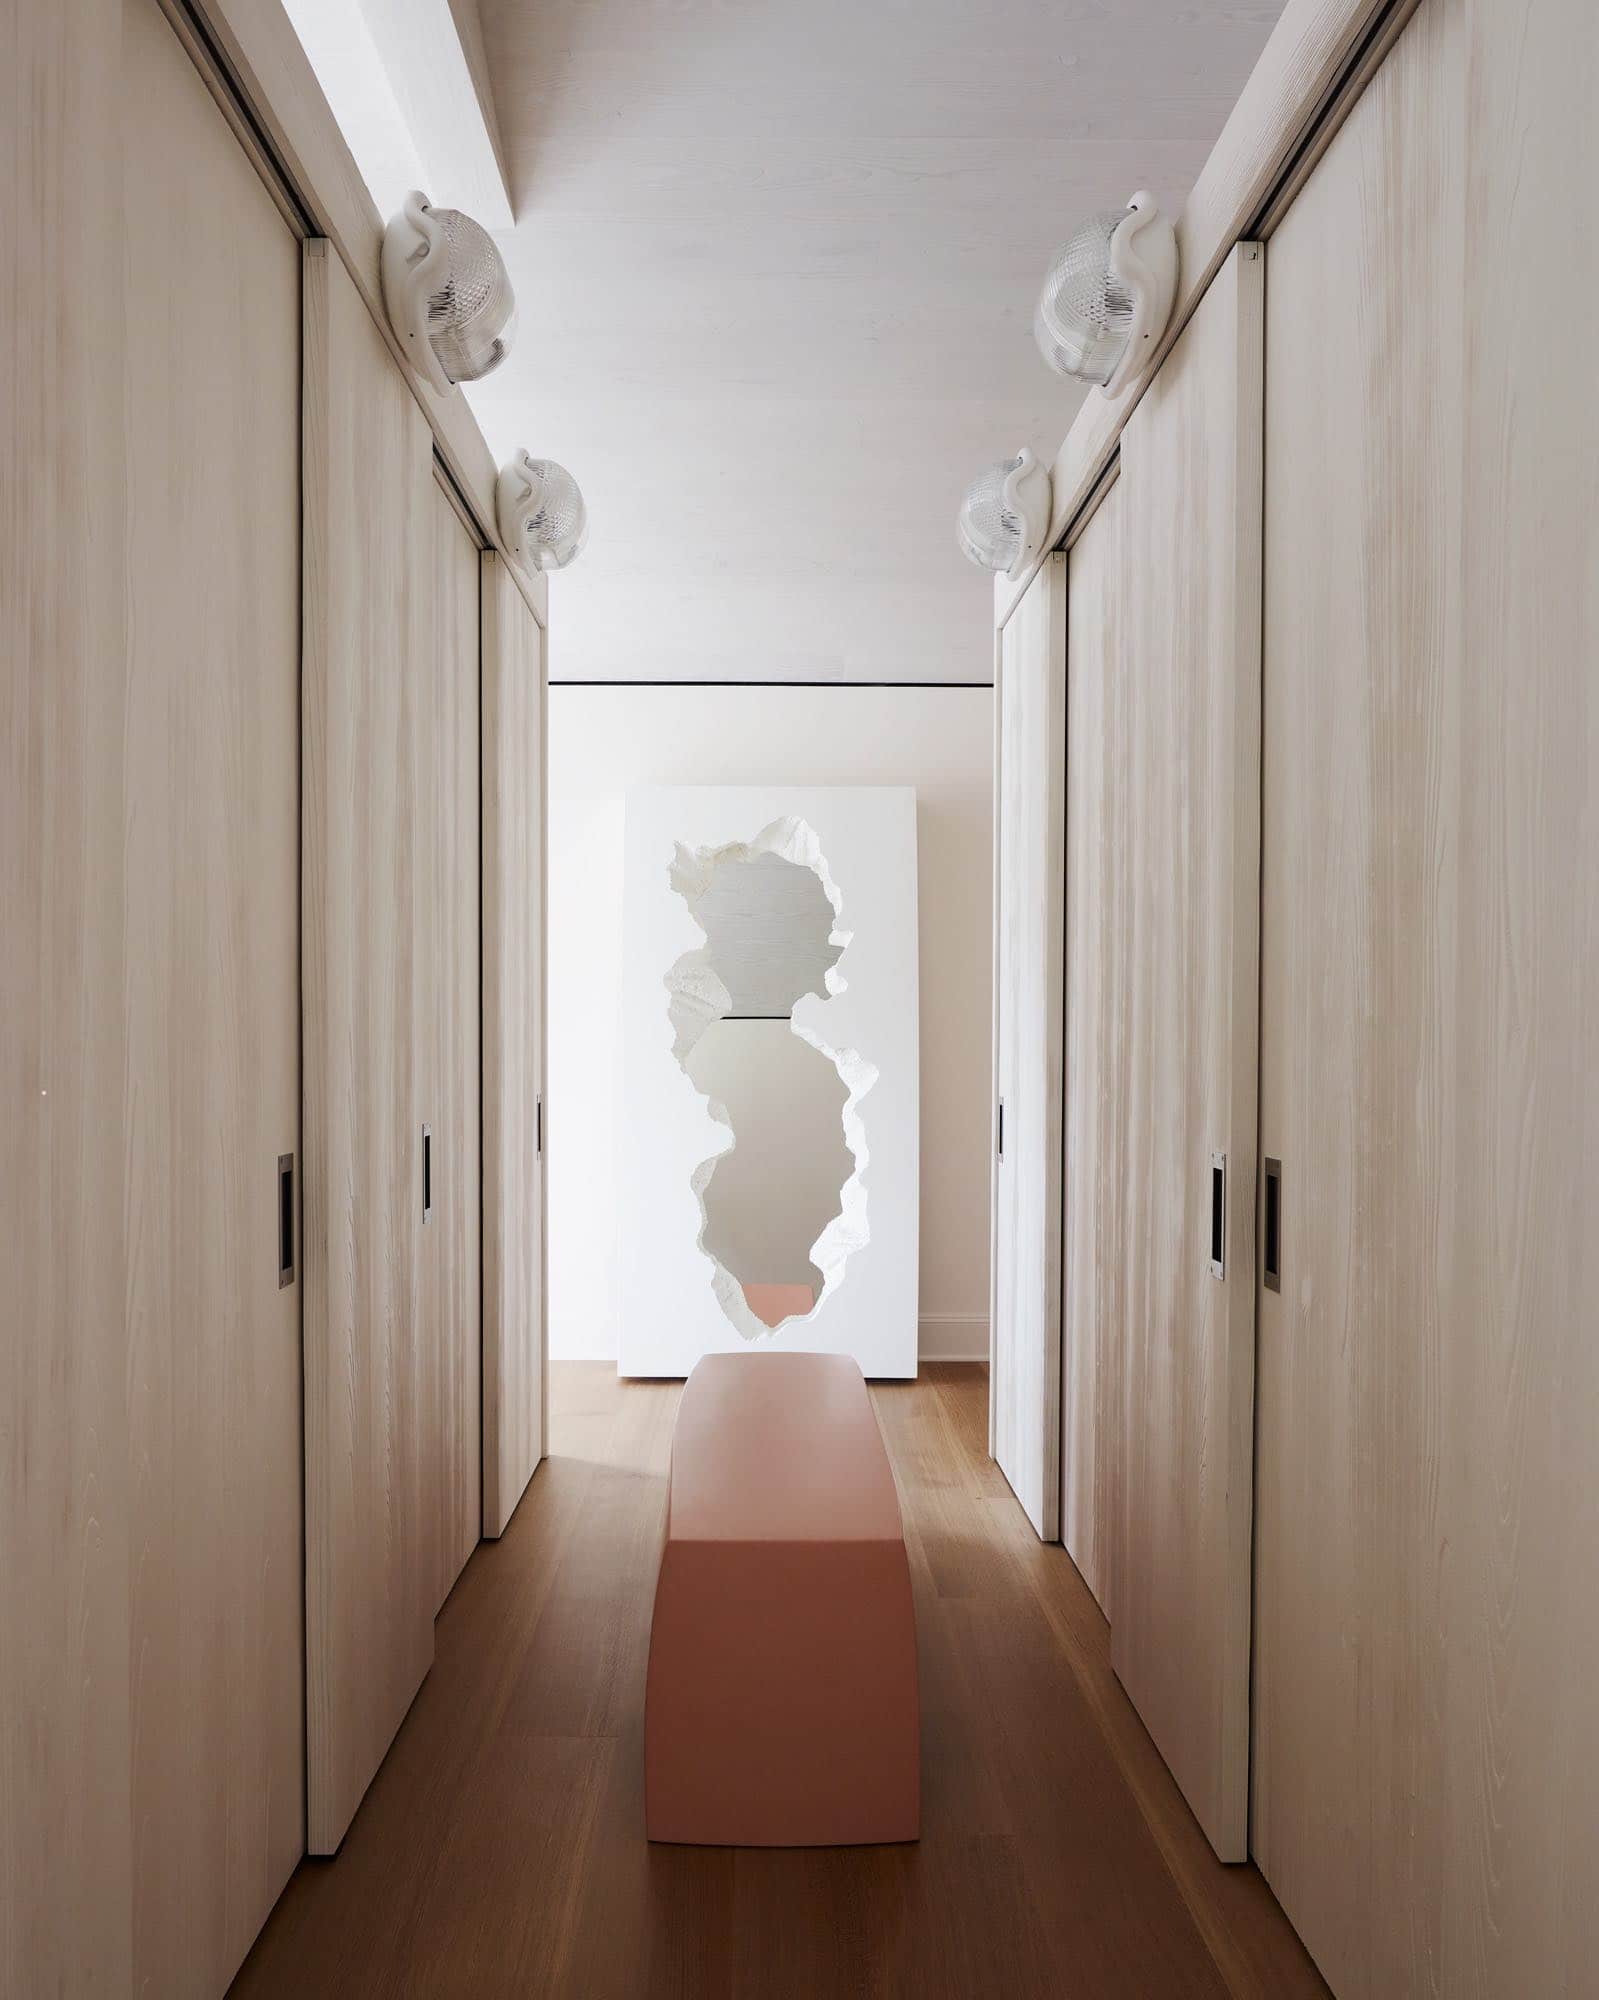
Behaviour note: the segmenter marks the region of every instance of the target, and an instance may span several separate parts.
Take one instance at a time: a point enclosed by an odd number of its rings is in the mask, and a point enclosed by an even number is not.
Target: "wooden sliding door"
[[[7,1221],[0,1401],[0,1992],[21,1995],[139,1992],[208,2000],[225,1989],[302,1851],[303,1803],[299,1313],[293,1199],[280,1200],[279,1160],[299,1155],[298,838],[300,281],[298,243],[156,0],[122,6],[13,9],[1,90],[16,179],[8,209],[4,328],[10,401],[0,614],[6,625],[3,974],[8,1134],[0,1172]]]
[[[997,1081],[991,1414],[992,1452],[1040,1537],[1053,1541],[1059,1534],[1062,974],[1065,721],[1065,557],[1048,558],[1001,634],[997,696],[995,1065]]]
[[[482,558],[483,626],[483,1533],[498,1537],[506,1526],[544,1451],[543,1219],[542,1096],[544,1043],[543,834],[545,819],[545,636],[501,556],[491,551]]]
[[[1100,1136],[1123,1154],[1119,1311],[1104,1323],[1121,1334],[1120,1538],[1112,1627],[1112,1662],[1218,1855],[1232,1862],[1247,1858],[1250,1598],[1255,1332],[1254,1224],[1257,1057],[1263,252],[1258,244],[1235,248],[1127,424],[1118,486],[1126,612],[1122,669],[1128,718],[1118,781],[1128,786],[1118,948],[1128,969],[1119,1006],[1125,1043],[1125,1130]]]
[[[1115,484],[1101,498],[1068,549],[1064,1007],[1065,1021],[1064,1210],[1060,1474],[1061,1540],[1105,1612],[1113,1614],[1123,1421],[1121,1404],[1125,1213],[1129,1195],[1127,998],[1132,830],[1122,494]]]
[[[1592,329],[1599,320],[1599,252],[1586,204],[1599,173],[1599,16],[1576,0],[1424,1],[1271,239],[1267,326],[1261,1144],[1282,1166],[1265,1232],[1260,1318],[1255,1849],[1264,1872],[1342,2000],[1405,1994],[1577,1996],[1592,1993],[1599,1956],[1599,1717],[1593,1667],[1599,1656],[1599,1232],[1599,507]]]
[[[7,444],[0,469],[0,1055],[7,1142],[0,1149],[0,1290],[5,1318],[0,1341],[0,1944],[0,1993],[126,1991],[132,1921],[130,1543],[126,1301],[130,1238],[122,1139],[128,1082],[123,993],[134,954],[121,849],[128,811],[123,358],[121,0],[8,10],[0,99],[10,189],[1,219],[0,418]]]
[[[308,1813],[310,1851],[335,1850],[433,1658],[433,1623],[444,1566],[440,1551],[437,1328],[423,1307],[430,1088],[437,1068],[418,921],[430,906],[423,871],[436,866],[425,790],[432,780],[435,535],[439,507],[428,428],[349,275],[323,240],[305,245],[304,1134],[306,1159],[304,1312]]]
[[[127,1284],[134,1960],[135,1990],[210,1998],[227,1984],[303,1850],[300,1313],[289,1164],[299,1152],[298,864],[300,247],[155,1],[136,0],[123,22],[127,418],[128,686],[124,852],[129,946],[124,1144],[131,1235]]]
[[[430,535],[433,555],[432,636],[420,669],[431,685],[431,708],[423,728],[421,780],[415,811],[426,841],[422,885],[427,904],[417,932],[417,972],[424,1029],[424,1117],[430,1129],[430,1207],[423,1237],[425,1330],[438,1390],[430,1403],[433,1491],[438,1512],[436,1603],[442,1603],[481,1536],[481,1397],[482,1201],[479,900],[480,886],[480,552],[476,538],[439,474],[432,491]]]

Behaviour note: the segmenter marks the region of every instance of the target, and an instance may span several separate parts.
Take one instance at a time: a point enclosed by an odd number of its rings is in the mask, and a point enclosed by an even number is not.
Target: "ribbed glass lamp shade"
[[[1039,300],[1035,320],[1035,338],[1045,360],[1056,372],[1102,386],[1109,382],[1126,349],[1133,327],[1134,299],[1111,269],[1110,240],[1124,215],[1109,212],[1092,216],[1075,231],[1052,263]]]
[[[515,300],[504,260],[487,232],[469,216],[449,208],[436,208],[431,212],[444,231],[449,271],[445,283],[427,297],[427,336],[439,362],[452,382],[476,381],[487,375],[505,359],[514,338],[516,319]]]
[[[1025,524],[1005,503],[1005,480],[1021,467],[1021,457],[997,463],[980,474],[964,494],[959,510],[957,528],[960,548],[972,563],[990,572],[1005,573],[1011,569],[1021,549]]]
[[[539,483],[535,490],[536,506],[528,520],[523,545],[527,558],[534,566],[545,571],[562,569],[575,559],[586,543],[588,526],[585,501],[573,476],[554,460],[530,460],[529,466]]]

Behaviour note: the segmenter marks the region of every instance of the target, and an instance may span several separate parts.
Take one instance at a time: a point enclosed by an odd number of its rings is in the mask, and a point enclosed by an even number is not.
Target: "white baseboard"
[[[918,1357],[924,1361],[987,1361],[989,1357],[989,1324],[987,1315],[930,1313],[921,1315],[918,1322]]]
[[[548,1351],[550,1360],[617,1360],[617,1346],[614,1325],[604,1320],[577,1320],[552,1318],[549,1328]]]

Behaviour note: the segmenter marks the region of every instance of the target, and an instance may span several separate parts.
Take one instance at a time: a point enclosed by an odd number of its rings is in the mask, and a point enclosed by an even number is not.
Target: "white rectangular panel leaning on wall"
[[[848,1353],[870,1377],[914,1377],[917,1357],[918,1071],[915,796],[907,787],[648,787],[628,794],[625,831],[621,1015],[623,1068],[616,1137],[621,1199],[619,1366],[628,1375],[684,1376],[704,1353],[782,1350]],[[713,999],[702,996],[707,935],[676,876],[730,848],[759,849],[815,870],[835,909],[829,939],[843,951],[827,972],[825,992],[809,991],[792,999],[792,1032],[834,1063],[849,1092],[842,1118],[855,1163],[840,1191],[840,1209],[810,1253],[824,1280],[814,1309],[769,1330],[760,1326],[737,1281],[701,1244],[712,1175],[732,1168],[735,1146],[762,1147],[765,1134],[729,1132],[681,1058],[706,1019],[729,1005],[728,989],[712,979]],[[733,978],[725,956],[714,970]]]
[[[561,686],[551,687],[550,1030],[547,1105],[551,1357],[615,1357],[617,1350],[618,1191],[613,1132],[619,1057],[620,906],[625,791],[640,784],[907,784],[917,791],[920,961],[920,1358],[983,1358],[987,1353],[990,1006],[992,695],[987,687]]]
[[[482,558],[482,844],[483,1224],[482,1523],[487,1539],[502,1535],[544,1451],[544,1178],[542,1153],[544,1030],[545,635],[502,557],[491,551]]]
[[[1063,991],[1066,588],[1065,558],[1057,553],[1046,562],[1001,638],[997,699],[994,979],[995,1117],[993,1328],[990,1449],[1036,1531],[1046,1541],[1059,1539]]]

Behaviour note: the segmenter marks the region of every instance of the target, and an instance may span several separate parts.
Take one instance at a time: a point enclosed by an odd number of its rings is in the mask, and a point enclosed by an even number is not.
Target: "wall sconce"
[[[1048,530],[1052,496],[1051,473],[1024,447],[1015,457],[985,469],[965,492],[959,509],[957,531],[962,552],[980,568],[1018,580],[1042,548]]]
[[[588,525],[585,501],[573,476],[557,462],[533,458],[525,449],[517,451],[499,471],[496,492],[496,515],[502,543],[519,561],[536,570],[560,570],[572,562],[586,545]]]
[[[1102,386],[1111,397],[1119,394],[1145,372],[1170,317],[1179,270],[1175,229],[1146,191],[1132,196],[1123,215],[1097,214],[1081,224],[1056,257],[1044,282],[1035,317],[1035,337],[1043,357],[1056,372]]]
[[[385,229],[381,257],[382,291],[391,325],[414,369],[436,389],[445,394],[457,383],[484,378],[504,360],[515,337],[516,301],[504,261],[486,230],[462,211],[433,207],[422,193],[413,190]]]

